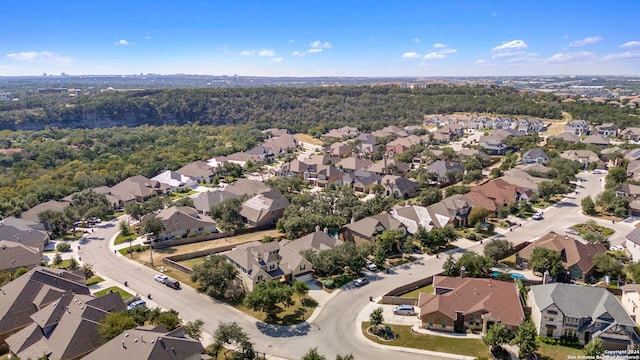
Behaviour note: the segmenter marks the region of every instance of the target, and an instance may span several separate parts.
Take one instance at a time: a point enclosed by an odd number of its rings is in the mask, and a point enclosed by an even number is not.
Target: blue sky
[[[137,74],[142,73],[274,76],[419,76],[580,75],[640,75],[640,0],[621,0],[613,3],[600,1],[515,0],[511,1],[462,1],[426,0],[412,1],[343,0],[303,1],[277,0],[262,1],[116,0],[74,0],[58,1],[31,0],[27,1],[1,1],[0,9],[0,76],[55,74]]]

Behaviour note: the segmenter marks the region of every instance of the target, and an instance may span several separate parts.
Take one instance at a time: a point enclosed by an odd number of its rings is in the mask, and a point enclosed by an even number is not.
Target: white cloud
[[[271,62],[276,63],[280,63],[284,60],[283,59],[282,57],[276,57],[278,58],[273,58],[271,61]]]
[[[297,51],[293,51],[291,55],[297,57],[302,57],[306,56],[306,52]]]
[[[592,52],[582,51],[584,52],[568,53],[559,53],[555,54],[547,59],[546,60],[546,61],[551,62],[564,62],[581,58],[591,57],[595,55],[596,54]]]
[[[319,53],[323,51],[323,49],[321,48],[312,48],[308,50],[307,53]]]
[[[510,57],[523,55],[527,53],[526,51],[501,51],[503,52],[499,52],[492,55],[492,59],[496,59],[506,57]]]
[[[566,40],[567,38],[568,40],[570,36],[568,35],[564,35],[562,38]]]
[[[640,51],[624,51],[626,52],[613,54],[608,55],[603,58],[605,60],[616,60],[621,59],[636,58],[640,58]]]
[[[447,56],[438,52],[432,52],[423,56],[423,59],[427,60],[432,59],[442,59],[446,57]]]
[[[630,41],[625,43],[621,45],[620,44],[620,48],[624,48],[639,47],[640,45],[640,41]]]
[[[243,50],[240,54],[240,55],[245,56],[252,56],[256,55],[256,50]]]
[[[268,56],[268,57],[276,55],[274,54],[276,53],[272,50],[268,49],[262,49],[258,51],[258,56]]]
[[[457,50],[452,48],[444,48],[446,49],[439,50],[438,53],[443,54],[450,54],[457,53]]]
[[[475,61],[474,64],[483,64],[488,62],[487,60],[483,59],[479,59]]]
[[[436,48],[443,48],[447,47],[447,45],[440,43],[437,43],[433,44],[433,47]]]
[[[332,46],[330,42],[323,42],[319,40],[316,40],[309,44],[310,47],[316,49],[325,49],[332,48]]]
[[[525,41],[521,40],[514,40],[507,42],[493,48],[492,47],[492,51],[503,51],[513,49],[524,49],[528,47],[528,46]]]
[[[288,43],[291,44],[295,43],[295,40],[289,40]]]
[[[418,38],[414,38],[412,41],[416,43],[420,43],[422,41]]]
[[[127,41],[127,40],[122,39],[115,43],[116,46],[127,46],[134,45],[134,43],[132,42]]]
[[[406,52],[402,54],[402,58],[409,59],[417,59],[421,57],[421,55],[415,52]]]
[[[583,39],[572,42],[568,45],[571,47],[580,47],[592,44],[594,44],[603,40],[603,36],[594,36],[592,37],[587,37]]]
[[[146,40],[150,40],[153,38],[150,36],[144,36],[144,39]]]
[[[23,62],[34,63],[48,63],[62,65],[69,64],[71,61],[71,59],[67,57],[62,57],[55,53],[47,51],[35,52],[37,51],[29,51],[25,52],[11,53],[6,54],[6,58],[11,60]]]

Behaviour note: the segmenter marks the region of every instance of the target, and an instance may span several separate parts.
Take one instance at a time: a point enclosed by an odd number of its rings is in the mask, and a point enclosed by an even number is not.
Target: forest
[[[166,125],[179,125],[191,123],[206,125],[250,124],[260,129],[273,127],[286,128],[291,132],[318,135],[330,129],[348,125],[356,126],[363,131],[375,130],[390,124],[401,125],[420,124],[425,114],[448,114],[456,112],[487,113],[561,119],[561,108],[553,95],[532,95],[505,87],[475,87],[467,86],[409,89],[397,87],[367,86],[343,86],[339,87],[309,87],[305,88],[283,87],[193,89],[169,89],[99,93],[88,96],[69,97],[65,94],[27,95],[18,101],[0,103],[0,129],[40,130],[48,126],[62,128],[103,128],[115,126]]]

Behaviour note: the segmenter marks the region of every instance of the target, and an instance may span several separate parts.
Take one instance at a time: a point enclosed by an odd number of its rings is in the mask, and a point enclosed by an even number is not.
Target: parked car
[[[368,260],[366,260],[366,268],[370,270],[371,271],[377,271],[377,267],[372,261]]]
[[[127,306],[127,310],[132,310],[136,308],[137,307],[146,307],[146,301],[140,299],[133,302]]]
[[[611,251],[616,251],[625,249],[624,248],[624,247],[620,245],[612,245],[610,248]]]
[[[402,315],[411,316],[415,315],[415,311],[413,306],[407,304],[403,304],[401,305],[395,306],[393,309],[393,313],[396,315]]]
[[[359,287],[361,287],[369,283],[368,279],[364,278],[359,278],[355,280],[354,285],[354,286]]]
[[[167,280],[169,280],[169,277],[163,274],[159,274],[154,277],[155,281],[162,283],[166,283]]]
[[[542,220],[543,218],[543,213],[541,212],[535,212],[537,213],[533,214],[532,219],[535,220]]]
[[[566,233],[574,235],[580,235],[580,233],[576,230],[572,228],[568,228],[567,230],[566,228]]]
[[[602,171],[595,169],[597,170],[593,170],[592,173],[593,174],[602,174]]]
[[[174,289],[180,289],[180,282],[174,279],[168,278],[164,283],[165,285]]]
[[[101,223],[101,219],[100,219],[96,217],[92,217],[87,220],[87,223],[93,225]]]

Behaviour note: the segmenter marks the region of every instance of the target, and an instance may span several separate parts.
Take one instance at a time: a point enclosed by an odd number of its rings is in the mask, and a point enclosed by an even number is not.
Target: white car
[[[369,260],[366,260],[366,268],[370,270],[371,271],[377,271],[377,267],[374,263]]]
[[[541,220],[543,217],[543,213],[541,212],[535,212],[537,213],[533,214],[532,219],[535,220]]]
[[[572,228],[568,228],[567,230],[566,228],[566,233],[574,235],[580,235],[580,233],[576,230]]]
[[[154,277],[155,281],[159,282],[164,284],[169,278],[165,275],[163,274],[159,274]]]
[[[612,245],[610,248],[611,251],[615,251],[624,250],[624,247],[620,245]]]

